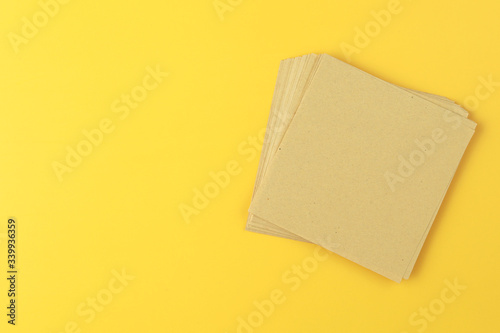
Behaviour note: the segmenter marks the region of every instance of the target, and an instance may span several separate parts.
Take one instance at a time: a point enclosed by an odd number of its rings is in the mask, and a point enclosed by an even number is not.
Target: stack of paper
[[[328,55],[309,55],[282,61],[279,70],[246,230],[298,240],[312,242],[397,282],[408,278],[465,150],[474,132],[476,124],[467,118],[469,113],[447,98],[402,88],[386,82]]]

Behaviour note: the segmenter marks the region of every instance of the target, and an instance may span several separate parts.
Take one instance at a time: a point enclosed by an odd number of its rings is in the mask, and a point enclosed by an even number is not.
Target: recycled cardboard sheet
[[[467,119],[467,112],[448,99],[430,94],[415,92],[396,87],[326,55],[310,55],[283,61],[280,67],[251,207],[246,229],[293,239],[311,241],[356,262],[396,281],[409,275],[467,144],[472,136],[475,124]],[[446,138],[417,170],[395,193],[388,193],[389,187],[385,184],[383,168],[394,169],[394,159],[403,153],[402,147],[408,147],[407,154],[415,150],[414,140],[428,140],[422,136],[426,129],[428,138],[434,130],[446,131]],[[324,239],[325,235],[339,239],[333,243]],[[348,178],[359,176],[362,181]],[[392,136],[384,135],[390,129]],[[362,146],[372,150],[363,151]]]

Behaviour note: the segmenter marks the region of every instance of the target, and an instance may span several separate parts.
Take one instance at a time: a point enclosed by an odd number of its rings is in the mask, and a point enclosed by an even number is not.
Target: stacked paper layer
[[[280,66],[247,225],[248,230],[317,244],[390,279],[398,282],[409,277],[455,172],[477,125],[469,119],[467,111],[445,97],[405,89],[386,82],[332,57],[313,54],[282,61]]]

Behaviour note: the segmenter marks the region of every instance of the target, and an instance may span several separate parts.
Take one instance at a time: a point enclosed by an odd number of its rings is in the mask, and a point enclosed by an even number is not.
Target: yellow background
[[[24,16],[31,20],[41,7],[34,1],[4,2],[0,14],[0,83],[1,87],[0,156],[0,236],[5,236],[8,217],[15,216],[18,224],[18,314],[16,327],[7,324],[6,237],[0,238],[0,273],[1,332],[70,332],[65,325],[75,321],[79,332],[237,332],[239,316],[245,320],[257,309],[254,302],[268,300],[273,290],[281,290],[286,298],[253,332],[416,332],[423,327],[410,324],[411,314],[436,302],[450,280],[468,287],[426,326],[425,332],[499,332],[500,287],[499,202],[500,87],[484,98],[470,116],[479,126],[448,193],[411,278],[399,285],[333,254],[323,262],[294,291],[282,276],[314,254],[315,246],[248,232],[244,229],[259,158],[239,151],[266,126],[279,60],[309,53],[327,53],[347,61],[340,44],[354,44],[356,31],[375,19],[370,12],[388,9],[388,1],[294,1],[232,0],[231,10],[219,16],[211,1],[70,1],[16,52],[8,37],[10,33],[21,34]],[[500,81],[500,2],[491,0],[401,1],[402,10],[351,59],[350,63],[392,83],[449,97],[462,105],[468,96],[474,96],[481,77]],[[112,120],[116,128],[60,183],[52,167],[53,161],[64,162],[67,146],[75,147],[84,137],[81,130],[96,128],[104,117]],[[234,159],[242,170],[187,224],[179,210],[179,204],[191,205],[194,192],[212,181],[208,173],[222,170]],[[170,75],[123,121],[110,105],[143,81],[148,69],[158,66]],[[122,269],[135,278],[88,322],[76,310],[82,303],[99,294]]]

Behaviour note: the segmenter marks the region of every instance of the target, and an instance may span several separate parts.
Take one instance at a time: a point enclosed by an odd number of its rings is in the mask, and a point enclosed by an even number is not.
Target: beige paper
[[[377,105],[378,109],[381,109],[381,114],[377,114],[378,111],[366,109],[369,104],[363,102],[358,100],[355,105],[358,109],[355,108],[350,110],[358,110],[360,106],[365,108],[363,115],[368,117],[359,117],[360,115],[356,115],[349,114],[347,109],[345,113],[339,112],[336,107],[332,110],[328,110],[331,112],[319,112],[318,109],[328,101],[327,97],[326,101],[324,94],[332,91],[327,90],[322,90],[320,96],[315,96],[313,92],[308,94],[301,105],[300,110],[295,117],[301,116],[301,121],[294,127],[297,122],[297,118],[294,118],[290,126],[289,131],[290,131],[294,128],[295,137],[297,133],[303,135],[299,141],[297,138],[291,140],[286,146],[286,138],[291,135],[287,132],[282,147],[291,148],[285,155],[281,152],[277,154],[279,158],[272,159],[269,171],[265,173],[266,177],[266,181],[265,182],[267,185],[264,193],[274,193],[284,191],[284,192],[289,191],[293,192],[295,196],[300,195],[300,193],[296,193],[291,185],[296,185],[294,182],[300,183],[305,180],[316,182],[316,185],[321,186],[322,181],[320,176],[321,172],[317,172],[317,176],[313,174],[307,175],[298,173],[299,177],[291,177],[287,182],[275,180],[279,177],[273,177],[271,171],[272,168],[281,169],[274,164],[283,165],[277,160],[283,160],[288,161],[287,163],[291,164],[288,169],[297,171],[295,162],[289,162],[292,160],[297,158],[292,158],[295,153],[298,156],[305,154],[310,158],[309,163],[313,162],[315,157],[309,153],[312,152],[321,154],[320,152],[300,141],[317,141],[320,143],[316,146],[322,146],[322,139],[330,139],[334,138],[337,140],[344,140],[341,146],[345,149],[350,145],[346,145],[345,138],[350,136],[348,132],[343,133],[347,136],[343,138],[329,133],[324,130],[320,132],[323,136],[318,137],[318,133],[313,132],[311,133],[315,126],[313,122],[307,120],[304,115],[310,116],[311,114],[318,118],[316,122],[321,124],[323,121],[328,120],[332,131],[335,131],[336,127],[335,117],[342,116],[346,121],[347,119],[350,126],[357,127],[356,120],[361,122],[365,127],[365,137],[361,138],[361,142],[356,142],[375,147],[379,150],[377,154],[383,154],[379,157],[389,158],[387,150],[381,149],[381,142],[369,142],[366,137],[366,130],[373,131],[375,128],[379,130],[388,128],[392,130],[397,134],[405,135],[407,145],[412,136],[407,133],[413,133],[418,140],[420,131],[410,131],[415,127],[412,123],[413,120],[419,125],[418,129],[427,128],[434,126],[434,129],[439,128],[435,126],[442,126],[449,125],[441,118],[446,114],[442,113],[444,109],[438,106],[437,103],[430,103],[420,98],[414,98],[414,96],[419,94],[413,94],[402,90],[375,78],[367,76],[366,74],[360,71],[353,71],[348,65],[344,64],[339,61],[329,57],[326,57],[327,61],[322,61],[322,67],[312,81],[316,84],[316,88],[321,87],[321,85],[329,85],[328,79],[340,75],[344,82],[350,82],[350,85],[333,85],[337,88],[333,90],[337,95],[335,96],[328,96],[330,99],[328,106],[333,105],[343,105],[345,110],[345,104],[350,102],[346,98],[342,99],[343,96],[347,97],[354,92],[356,92],[356,96],[367,100],[373,99],[374,103],[377,103],[377,96],[379,101],[383,105],[385,99],[397,101],[396,105],[404,106],[404,108],[416,109],[403,117],[400,115],[402,114],[401,110],[395,110],[394,107],[389,111],[385,110]],[[274,217],[277,211],[281,212],[285,207],[271,209],[273,205],[266,205],[266,202],[262,203],[262,194],[259,200],[259,194],[263,191],[259,188],[254,202],[251,208],[251,212],[260,212],[256,215],[266,218],[271,222],[279,226],[285,227],[285,229],[321,245],[324,240],[318,238],[317,233],[315,234],[315,230],[323,235],[323,231],[319,231],[318,225],[308,225],[304,228],[297,221],[298,216],[304,217],[303,213],[297,215],[294,213],[288,214],[292,220],[284,222],[282,218],[275,219]],[[357,242],[356,246],[362,250],[353,250],[354,243],[350,245],[344,245],[345,249],[332,249],[333,251],[352,259],[356,259],[366,266],[369,267],[382,274],[397,280],[402,276],[402,273],[394,273],[402,271],[400,269],[384,267],[385,261],[380,262],[380,258],[377,259],[369,256],[357,258],[362,253],[367,254],[361,249],[371,247],[369,246],[378,243],[372,239],[364,239],[369,242],[364,245],[359,243],[363,240],[363,231],[357,236],[349,235],[349,232],[353,233],[353,227],[357,227],[355,224],[350,226],[343,226],[347,229],[343,232],[346,239],[350,239],[352,242]],[[427,220],[420,218],[418,226],[411,225],[410,231],[415,231],[414,234],[408,232],[404,232],[403,235],[408,238],[411,245],[401,246],[398,250],[404,250],[405,256],[401,261],[406,261],[406,263],[396,265],[399,267],[408,266],[411,259],[418,248],[417,244],[422,240],[424,234],[428,228],[429,224],[436,212],[440,201],[438,198],[432,205],[432,201],[425,201],[425,207],[419,210],[427,214]],[[473,131],[465,126],[462,126],[454,132],[454,137],[456,137],[456,141],[448,139],[444,142],[445,146],[451,146],[449,150],[443,152],[440,156],[445,156],[454,157],[456,161],[455,166],[455,170],[459,159],[465,148],[464,142],[468,142],[467,136],[469,135],[469,140]],[[432,193],[441,193],[437,195],[441,200],[453,173],[447,169],[443,173],[443,179],[448,178],[443,188],[436,186],[436,190],[426,189]],[[358,214],[352,215],[359,219],[354,221],[359,224],[357,226],[364,225],[358,220],[362,217],[366,217],[368,212],[373,212],[373,207],[363,207]],[[350,187],[343,183],[339,184],[331,177],[326,179],[333,182],[331,183],[337,185],[343,185],[339,188],[345,190],[353,188],[352,183]],[[361,168],[363,172],[351,170],[346,175],[366,174],[371,172],[366,168]],[[400,206],[404,206],[405,203],[403,199],[397,201],[394,197],[384,198],[389,202],[393,203],[395,202]],[[382,189],[376,180],[373,184],[365,184],[367,188],[373,188],[382,191]],[[337,209],[330,212],[334,216],[340,217],[345,217],[346,212],[342,212]],[[300,200],[291,201],[299,204],[310,203],[307,198],[299,197]],[[397,125],[397,121],[401,121],[405,121],[404,126],[394,126],[393,129],[390,125]],[[375,198],[361,194],[357,200],[365,199],[369,198],[373,199]],[[266,201],[278,202],[282,203],[279,197],[275,197]],[[332,163],[332,166],[341,166],[346,167],[341,162]],[[373,123],[374,127],[366,127],[368,119]],[[332,171],[334,174],[341,171],[345,173],[346,170],[338,170],[334,167]],[[364,152],[370,155],[367,157],[374,157],[375,152],[371,151],[372,152]],[[350,160],[357,161],[353,156],[352,152],[348,156]],[[384,215],[379,212],[374,216],[380,219]],[[465,125],[473,127],[473,123],[469,121],[465,122]],[[280,195],[283,200],[284,197],[289,198],[288,193],[285,193]],[[322,196],[315,192],[314,198],[321,199]],[[428,167],[432,159],[429,158],[430,161],[425,163],[426,164],[420,168]],[[378,169],[383,165],[387,166],[387,161],[384,163],[377,164]],[[375,179],[371,173],[372,178],[368,177],[366,180],[371,182]],[[409,181],[410,184],[413,179],[413,184],[417,178],[421,180],[421,177],[415,177]],[[356,213],[351,209],[344,209],[352,214]],[[315,171],[321,171],[325,172],[325,170],[316,170],[317,165],[311,169]],[[405,193],[405,200],[411,197],[409,194]],[[338,193],[335,197],[337,199],[343,199]],[[394,141],[391,146],[389,143],[390,148],[394,151]],[[357,147],[361,145],[350,144],[351,147]],[[321,216],[331,216],[328,214],[323,214],[317,213]],[[373,228],[373,223],[368,223],[367,225]],[[345,125],[341,127],[343,131],[346,131]],[[429,117],[423,117],[423,114],[429,114]],[[408,132],[402,128],[409,128],[410,132]],[[405,225],[404,223],[400,222],[397,226]],[[334,156],[341,156],[336,151]],[[325,193],[323,190],[323,195],[330,195],[330,193]],[[444,103],[448,103],[443,99],[439,99]],[[432,98],[432,96],[427,95],[424,97]],[[304,101],[308,103],[304,108]],[[277,173],[283,175],[282,170]],[[406,217],[399,212],[399,216]],[[385,144],[387,140],[381,140]],[[404,184],[406,188],[411,186]],[[331,231],[331,225],[329,231],[335,233],[335,231]],[[330,227],[327,225],[323,225],[323,227]],[[364,89],[359,89],[361,85]],[[453,119],[448,115],[448,119]],[[291,175],[289,170],[287,175]],[[314,214],[311,210],[309,214]],[[382,122],[382,120],[386,121],[389,123]],[[355,80],[351,77],[356,77],[356,80]],[[440,144],[439,148],[444,146]],[[287,204],[292,206],[296,204]],[[434,205],[434,211],[431,210]],[[386,247],[384,251],[388,251]],[[304,136],[304,133],[309,134]],[[347,222],[343,221],[344,225]],[[399,252],[399,257],[402,257]],[[361,81],[364,83],[360,85]],[[436,161],[431,164],[437,163]],[[337,111],[336,113],[331,111]],[[392,117],[388,117],[389,114]],[[310,135],[312,136],[306,139]],[[322,165],[320,162],[318,165]],[[387,195],[387,193],[381,192]],[[291,212],[293,212],[293,206]],[[302,225],[306,225],[304,222]],[[303,109],[307,111],[302,111]],[[282,179],[283,177],[278,178]]]
[[[274,104],[279,98],[284,85],[280,83],[288,80],[293,80],[299,76],[290,76],[282,69],[287,65],[293,67],[299,65],[298,58],[285,60],[280,68],[280,74],[278,76],[275,94],[273,101],[273,106],[271,109],[270,118],[263,149],[256,182],[256,190],[264,170],[263,164],[267,165],[269,158],[275,151],[269,152],[269,146],[276,147],[276,140],[279,142],[284,134],[284,130],[287,128],[295,109],[279,107]],[[250,212],[247,225],[247,230],[293,239],[304,241],[306,240],[257,217]],[[459,114],[466,116],[468,115],[466,111],[447,98],[435,95],[413,91],[413,93]],[[410,263],[404,278],[408,278],[423,244],[432,223],[431,221],[421,242]],[[316,55],[310,55],[301,57],[302,62],[306,57],[315,62],[312,71],[310,66],[304,70],[307,76],[312,76],[317,66],[318,60]],[[276,117],[283,122],[274,127],[276,122]],[[289,115],[275,115],[281,111],[282,112],[287,112]],[[269,138],[269,134],[276,136],[278,139]],[[296,88],[301,87],[301,85],[296,85]],[[286,89],[291,89],[288,85]]]

